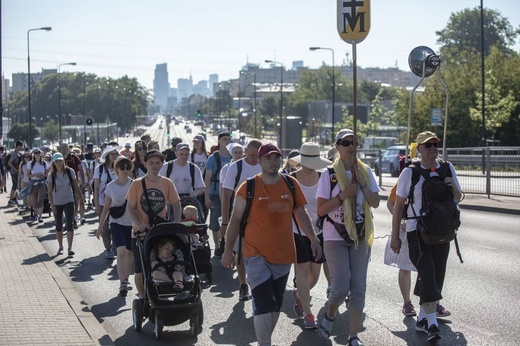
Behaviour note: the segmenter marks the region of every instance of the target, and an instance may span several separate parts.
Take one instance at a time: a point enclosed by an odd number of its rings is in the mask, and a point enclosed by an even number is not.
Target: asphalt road
[[[520,280],[516,274],[520,272],[520,259],[518,255],[520,236],[518,232],[519,216],[465,210],[462,214],[462,226],[458,236],[465,263],[460,264],[452,246],[442,304],[452,312],[452,316],[442,321],[440,328],[443,338],[439,345],[516,345],[518,328],[520,321],[518,310]],[[135,290],[125,298],[117,296],[119,284],[114,262],[104,258],[102,242],[94,237],[97,224],[94,214],[89,212],[86,225],[80,227],[75,234],[75,258],[53,257],[57,264],[71,280],[86,303],[117,345],[149,345],[156,344],[153,333],[153,325],[147,321],[139,334],[132,329],[131,306]],[[390,216],[383,203],[374,212],[377,239],[374,243],[369,268],[367,298],[360,338],[368,345],[411,345],[426,344],[426,334],[414,331],[415,319],[401,315],[401,301],[397,280],[397,269],[383,265],[384,250],[390,229]],[[165,328],[164,341],[182,345],[241,345],[256,344],[253,327],[251,302],[238,302],[238,283],[235,272],[222,268],[218,260],[213,258],[214,274],[214,285],[204,288],[202,297],[205,319],[202,332],[197,338],[190,336],[188,323]],[[321,341],[315,332],[302,329],[302,320],[295,320],[292,310],[292,296],[288,285],[281,316],[272,338],[275,345],[331,345],[347,343],[348,310],[342,307],[335,323],[330,341]],[[50,255],[55,256],[57,249],[52,218],[45,218],[45,223],[31,225],[34,232]],[[321,320],[326,300],[326,281],[323,275],[312,292],[312,310]],[[413,297],[413,303],[418,306],[418,297]]]

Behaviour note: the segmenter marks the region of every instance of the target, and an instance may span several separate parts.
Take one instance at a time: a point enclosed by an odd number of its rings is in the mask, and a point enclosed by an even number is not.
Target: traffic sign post
[[[431,125],[435,127],[436,126],[442,126],[442,109],[438,108],[432,108],[431,111]]]

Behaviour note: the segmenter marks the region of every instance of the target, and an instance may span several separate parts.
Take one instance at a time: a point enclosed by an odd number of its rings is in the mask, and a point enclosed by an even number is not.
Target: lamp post
[[[32,123],[31,102],[31,84],[30,63],[30,56],[29,35],[31,31],[36,31],[40,30],[49,31],[53,29],[50,27],[42,27],[40,28],[29,29],[27,32],[27,40],[28,62],[28,102],[29,108],[28,106],[29,118],[29,148],[32,148]]]
[[[66,65],[71,65],[75,66],[77,64],[74,62],[71,62],[67,63],[62,63],[58,65],[58,107],[59,119],[58,117],[59,123],[59,139],[60,143],[62,139],[62,125],[61,98],[61,91],[60,72],[60,67]]]
[[[275,65],[279,65],[280,67],[281,74],[280,91],[280,116],[279,122],[280,120],[279,131],[279,139],[278,144],[281,150],[284,148],[282,127],[283,121],[283,75],[284,65],[281,63],[276,61],[270,60],[265,60],[266,63],[271,63]]]
[[[332,127],[331,125],[332,133],[332,142],[334,142],[335,136],[335,128],[334,130],[335,124],[335,72],[334,53],[334,49],[330,48],[322,47],[311,47],[309,48],[311,51],[322,50],[330,50],[332,54]]]

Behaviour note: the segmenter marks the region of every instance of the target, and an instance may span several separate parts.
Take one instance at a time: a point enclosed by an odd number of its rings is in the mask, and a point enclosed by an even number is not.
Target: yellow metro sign
[[[362,42],[367,36],[370,29],[370,0],[337,0],[337,28],[341,39],[348,43],[354,44]]]

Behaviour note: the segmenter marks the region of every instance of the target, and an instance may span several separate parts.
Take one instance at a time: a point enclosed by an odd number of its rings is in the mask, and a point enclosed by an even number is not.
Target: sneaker
[[[317,325],[315,319],[315,317],[311,314],[313,313],[308,313],[310,314],[306,314],[303,318],[303,324],[304,328],[309,330],[313,329],[317,329]]]
[[[8,204],[11,205],[17,204],[17,202],[12,199],[9,199]]]
[[[451,312],[444,308],[442,305],[438,304],[437,303],[436,310],[436,316],[439,317],[447,317],[451,315]]]
[[[68,252],[69,257],[70,256],[74,256],[75,254],[75,252],[73,250],[69,249]]]
[[[128,280],[123,281],[126,283],[126,289],[129,291],[133,289],[133,288]]]
[[[78,229],[78,224],[76,220],[74,219],[73,223],[73,227],[74,229]]]
[[[241,286],[240,284],[239,295],[239,300],[244,301],[251,299],[251,295],[249,293],[249,288],[247,284],[242,284]]]
[[[437,325],[431,325],[428,330],[428,342],[435,342],[441,339],[441,335]]]
[[[115,258],[115,256],[114,252],[110,250],[106,250],[105,252],[105,256],[107,260],[108,259],[110,260]]]
[[[41,216],[39,218],[38,216],[38,221],[39,223],[43,223],[44,221]]]
[[[292,292],[295,302],[293,306],[293,310],[298,318],[302,318],[304,315],[304,313],[302,305],[297,292],[297,289],[294,289]]]
[[[220,248],[216,248],[214,251],[214,257],[217,258],[221,258],[222,256],[222,250],[221,252]]]
[[[58,253],[57,251],[58,255],[63,254],[63,246],[59,246]]]
[[[402,313],[406,316],[416,316],[416,312],[413,305],[411,301],[409,301],[403,304]]]
[[[421,320],[416,322],[416,331],[421,331],[425,333],[428,333],[428,323],[426,318],[424,318]]]
[[[80,225],[84,225],[86,221],[84,217],[83,216],[80,220]]]
[[[124,282],[122,282],[119,288],[119,295],[123,297],[126,297],[128,292],[127,283],[125,280]]]

